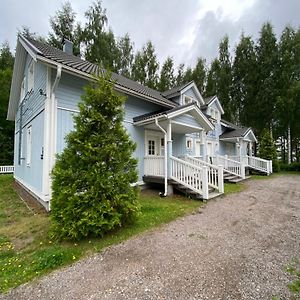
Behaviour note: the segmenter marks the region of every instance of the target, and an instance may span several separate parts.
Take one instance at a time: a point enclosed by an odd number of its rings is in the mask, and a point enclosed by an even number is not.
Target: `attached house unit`
[[[165,188],[165,195],[172,193],[173,188],[180,189],[197,197],[207,199],[224,192],[223,178],[236,180],[245,178],[245,169],[250,167],[269,174],[273,171],[271,162],[252,156],[252,144],[257,140],[251,128],[241,128],[222,119],[224,112],[220,102],[216,96],[204,99],[193,81],[161,93],[112,72],[115,90],[126,95],[124,126],[137,145],[134,155],[138,160],[139,185],[149,182],[161,182]],[[30,38],[26,38],[20,35],[17,42],[15,61],[7,119],[15,122],[14,176],[16,181],[35,197],[46,209],[50,209],[51,191],[51,181],[50,174],[55,162],[56,154],[62,152],[65,146],[65,137],[74,128],[73,115],[78,113],[78,107],[84,87],[93,79],[93,74],[104,72],[98,66],[73,55],[71,42],[65,40],[62,51]]]

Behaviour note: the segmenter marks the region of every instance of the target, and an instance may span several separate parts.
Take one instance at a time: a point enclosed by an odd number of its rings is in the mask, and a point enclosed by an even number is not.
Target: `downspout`
[[[51,101],[50,104],[51,108],[50,109],[51,113],[50,124],[50,142],[49,169],[49,176],[55,163],[56,143],[57,117],[56,119],[57,111],[57,107],[55,99],[55,93],[61,78],[62,69],[62,65],[58,65],[55,79],[51,89],[50,96]],[[51,209],[51,197],[52,193],[51,182],[51,175],[49,178],[50,183],[49,200],[49,212]]]
[[[155,118],[155,123],[158,128],[164,133],[164,165],[165,173],[164,184],[165,188],[163,196],[165,197],[167,196],[168,186],[168,175],[167,168],[168,162],[167,164],[168,159],[167,154],[167,142],[166,144],[167,138],[167,134],[166,130],[165,130],[159,125],[158,120],[159,119]]]

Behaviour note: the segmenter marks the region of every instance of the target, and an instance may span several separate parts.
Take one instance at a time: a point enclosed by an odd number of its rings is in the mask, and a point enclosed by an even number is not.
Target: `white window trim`
[[[28,91],[33,90],[34,86],[34,81],[35,69],[35,65],[33,60],[32,60],[28,67]],[[31,72],[32,69],[32,74]]]
[[[26,153],[27,153],[26,157],[26,161],[27,167],[29,167],[31,166],[32,146],[32,127],[31,125],[27,127],[26,144]]]
[[[25,88],[26,76],[24,76],[21,84],[20,99],[20,103],[22,103],[24,99],[25,95]]]
[[[186,149],[188,150],[192,150],[193,148],[193,139],[189,137],[187,137],[186,140]]]

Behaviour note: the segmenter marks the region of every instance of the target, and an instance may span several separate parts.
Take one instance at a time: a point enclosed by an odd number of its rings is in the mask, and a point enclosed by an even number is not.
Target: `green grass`
[[[115,231],[108,234],[102,238],[97,238],[89,239],[74,243],[68,242],[64,242],[60,243],[50,240],[48,233],[50,222],[49,218],[47,214],[36,214],[32,211],[28,209],[24,202],[20,199],[12,187],[13,179],[11,175],[0,175],[0,292],[4,292],[11,288],[40,276],[60,267],[71,263],[89,254],[97,252],[110,245],[119,243],[133,236],[160,225],[171,221],[180,216],[190,213],[198,207],[201,206],[201,202],[178,196],[164,198],[160,198],[157,192],[152,192],[148,191],[141,194],[140,198],[141,206],[141,215],[135,224]]]
[[[300,295],[300,261],[299,259],[295,259],[287,268],[286,271],[294,277],[294,279],[289,285],[288,283],[288,287],[294,298],[296,299],[295,297]]]
[[[237,193],[243,191],[245,189],[245,185],[242,183],[224,183],[224,194],[226,195],[234,193]]]

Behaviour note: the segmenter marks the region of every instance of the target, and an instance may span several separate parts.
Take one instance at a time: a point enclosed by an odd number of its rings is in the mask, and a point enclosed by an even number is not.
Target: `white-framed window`
[[[33,90],[34,86],[34,61],[32,61],[29,66],[28,69],[28,91],[29,91]]]
[[[185,105],[193,102],[194,100],[192,97],[185,95],[184,94],[183,105]]]
[[[155,155],[155,140],[150,140],[149,138],[148,143],[148,155]]]
[[[24,100],[25,94],[25,84],[26,78],[24,75],[24,77],[21,84],[20,98],[20,102],[22,102]]]
[[[192,138],[186,138],[186,146],[187,150],[192,150],[193,146],[193,142]]]
[[[210,109],[210,114],[211,118],[212,118],[218,121],[220,116],[219,111],[217,109],[211,108]]]
[[[27,151],[26,159],[26,163],[29,168],[31,164],[32,145],[32,126],[28,126],[30,127],[27,127],[27,136],[26,140],[27,142],[26,153]]]

